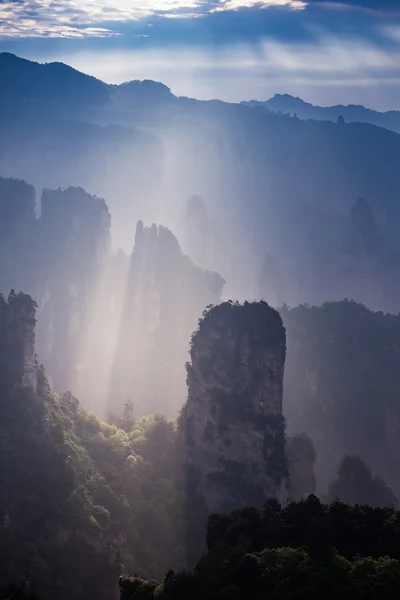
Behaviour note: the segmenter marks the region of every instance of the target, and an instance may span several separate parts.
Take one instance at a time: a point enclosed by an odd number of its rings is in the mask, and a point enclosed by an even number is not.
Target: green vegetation
[[[374,509],[368,506],[352,506],[336,501],[326,506],[312,495],[306,500],[291,504],[282,510],[275,501],[269,501],[261,512],[251,507],[237,511],[228,516],[213,515],[209,518],[207,530],[207,552],[200,560],[192,572],[180,573],[168,572],[162,585],[136,578],[121,579],[121,600],[187,600],[219,599],[242,600],[336,600],[340,597],[346,600],[393,600],[400,597],[400,549],[397,542],[400,531],[400,513],[390,509]]]
[[[94,415],[81,409],[77,400],[70,394],[60,397],[52,393],[41,369],[37,396],[21,386],[0,397],[0,564],[0,588],[16,585],[18,590],[24,585],[41,599],[78,600],[109,598],[115,593],[116,580],[121,572],[134,572],[139,569],[147,577],[162,577],[171,564],[179,567],[182,556],[180,520],[183,512],[183,502],[176,470],[177,437],[175,424],[161,415],[146,418],[134,424],[129,432],[101,422]]]
[[[305,429],[312,437],[302,434],[285,439],[285,421],[281,414],[239,413],[246,404],[246,393],[214,399],[227,424],[245,420],[256,430],[263,451],[259,463],[275,483],[290,477],[289,497],[299,500],[314,491],[316,457],[326,469],[328,451],[333,443],[339,469],[326,487],[328,504],[323,504],[314,496],[281,509],[275,501],[269,501],[261,511],[251,507],[230,514],[210,516],[207,529],[207,553],[198,561],[205,539],[201,523],[208,512],[197,487],[202,465],[184,471],[182,439],[193,444],[193,418],[173,421],[158,413],[135,422],[133,401],[127,399],[124,411],[112,425],[83,410],[72,393],[61,396],[52,393],[43,368],[38,368],[36,394],[21,385],[10,386],[6,377],[0,396],[0,580],[1,600],[23,600],[36,596],[41,600],[107,600],[113,596],[120,573],[141,575],[121,581],[123,600],[229,599],[246,600],[308,598],[390,599],[399,597],[400,519],[394,494],[360,457],[368,453],[367,443],[379,442],[374,469],[384,453],[388,410],[395,405],[395,385],[390,396],[382,371],[395,383],[396,375],[397,318],[372,313],[354,303],[346,302],[315,308],[301,307],[283,313],[293,343],[299,341],[299,352],[290,356],[288,386],[296,391]],[[223,467],[213,475],[231,490],[238,488],[247,499],[242,504],[262,505],[266,496],[253,476],[245,479],[241,463],[226,457],[217,464]],[[210,420],[203,434],[205,442],[218,438],[218,428]],[[4,335],[3,361],[15,359]],[[387,362],[374,362],[376,343]],[[214,312],[234,310],[236,305],[227,303]],[[236,506],[228,496],[221,512]],[[181,568],[198,563],[193,572],[181,573]],[[359,455],[342,451],[351,446],[359,450]],[[245,325],[257,336],[256,322]],[[235,354],[232,366],[233,375],[237,366]],[[201,528],[200,542],[194,537]]]
[[[199,321],[198,327],[191,337],[191,349],[196,342],[201,348],[202,341],[209,339],[210,332],[215,339],[219,338],[223,341],[227,337],[237,339],[245,337],[251,338],[253,347],[259,344],[261,349],[265,351],[265,344],[269,343],[271,348],[275,349],[282,347],[282,320],[278,312],[271,310],[266,302],[244,302],[243,304],[229,300],[215,306],[208,306],[204,311],[202,317]],[[236,358],[240,360],[240,348],[238,344],[237,349],[238,354]],[[221,350],[229,351],[221,341]],[[283,346],[282,351],[285,357],[285,350]],[[235,323],[235,329],[232,328],[232,323]],[[221,355],[221,362],[225,356]]]

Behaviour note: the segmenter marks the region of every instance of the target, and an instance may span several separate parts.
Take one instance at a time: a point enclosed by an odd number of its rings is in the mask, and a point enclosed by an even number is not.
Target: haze
[[[400,554],[396,545],[400,475],[397,457],[400,450],[400,169],[400,0],[149,0],[145,3],[122,1],[0,0],[0,525],[0,597],[22,600],[31,592],[41,600],[114,599],[119,573],[143,576],[119,581],[122,600],[202,598],[212,589],[211,598],[262,600],[268,596],[263,586],[274,570],[292,575],[295,565],[313,581],[327,582],[329,569],[342,569],[349,586],[349,599],[365,600],[364,567],[384,598],[397,598]],[[193,569],[203,552],[209,552],[195,573],[176,576],[171,570]],[[292,550],[297,558],[282,570]],[[276,599],[285,585],[278,577]]]
[[[248,0],[212,2],[175,0],[171,2],[150,1],[146,4],[115,2],[80,3],[79,9],[70,1],[38,3],[21,0],[17,2],[2,2],[0,8],[0,50],[9,51],[40,62],[62,61],[109,83],[119,83],[134,79],[153,79],[167,84],[175,94],[207,99],[216,98],[231,101],[255,99],[264,100],[276,93],[286,92],[318,104],[362,104],[382,110],[395,109],[399,102],[398,81],[400,15],[397,0],[389,2],[350,0],[335,1],[315,0],[300,2],[285,0],[270,0],[258,3]]]

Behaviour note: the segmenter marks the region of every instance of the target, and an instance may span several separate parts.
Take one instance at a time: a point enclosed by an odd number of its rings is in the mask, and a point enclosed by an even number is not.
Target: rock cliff
[[[285,331],[280,315],[264,302],[239,304],[226,302],[205,312],[191,343],[191,360],[187,367],[188,399],[182,414],[189,496],[201,498],[207,513],[222,512],[250,505],[260,506],[271,496],[285,502],[286,478],[285,431],[282,413],[282,392],[286,345]]]
[[[36,392],[37,386],[37,362],[35,352],[35,326],[36,304],[28,295],[21,293],[17,294],[12,290],[7,301],[0,295],[0,387],[1,391],[9,391],[14,385],[19,384]]]
[[[318,460],[315,464],[316,494],[323,495],[334,477],[343,456],[359,456],[392,487],[396,496],[400,496],[400,471],[397,458],[400,446],[399,426],[400,404],[400,320],[398,316],[372,312],[356,302],[346,301],[325,303],[320,307],[301,306],[290,309],[283,307],[280,312],[287,331],[287,355],[284,388],[284,411],[287,422],[287,431],[290,436],[305,432],[312,438]]]
[[[36,223],[35,208],[35,188],[24,181],[12,179],[0,178],[0,293],[8,294],[11,289],[22,289],[29,293],[33,292],[33,286],[35,278],[35,261],[36,257],[35,238],[35,227]]]
[[[38,320],[38,354],[48,370],[55,390],[60,393],[70,389],[82,392],[81,383],[93,346],[91,342],[91,331],[101,327],[100,303],[104,302],[101,292],[101,277],[106,265],[110,242],[110,216],[105,200],[87,193],[81,188],[71,188],[43,191],[41,203],[42,213],[38,223],[38,285],[35,294],[40,308]],[[105,310],[101,305],[103,320]]]
[[[131,257],[130,268],[110,388],[108,409],[110,413],[120,414],[128,398],[135,402],[135,415],[140,416],[159,411],[174,415],[185,400],[185,378],[184,365],[187,358],[190,336],[203,310],[211,303],[219,302],[224,282],[223,278],[217,273],[203,270],[197,266],[182,251],[176,238],[170,230],[161,226],[144,227],[141,221],[136,228],[135,245]]]

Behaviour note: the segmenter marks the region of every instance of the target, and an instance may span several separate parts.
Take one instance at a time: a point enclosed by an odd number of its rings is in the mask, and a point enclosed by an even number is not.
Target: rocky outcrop
[[[286,485],[285,433],[282,412],[282,392],[286,345],[285,332],[280,315],[264,302],[239,304],[227,302],[206,311],[192,339],[191,360],[187,367],[188,399],[182,415],[189,496],[202,498],[207,512],[224,512],[244,506],[260,506],[271,496],[284,502]]]
[[[37,295],[40,311],[38,315],[38,352],[48,371],[56,391],[63,392],[69,389],[80,390],[80,381],[90,348],[90,329],[101,325],[98,316],[100,303],[105,301],[100,293],[101,276],[104,271],[110,243],[110,216],[105,201],[87,193],[81,188],[70,187],[66,189],[44,190],[41,203],[42,213],[38,224],[39,236],[38,244],[39,248],[38,287]]]
[[[126,294],[110,387],[108,409],[111,414],[121,414],[126,401],[133,401],[135,405],[135,416],[142,416],[159,410],[174,415],[185,399],[185,384],[184,367],[189,347],[190,336],[206,306],[220,300],[224,280],[218,273],[205,271],[195,265],[182,251],[177,240],[170,230],[161,226],[144,227],[140,221],[136,228],[135,245],[132,253]]]
[[[343,235],[341,253],[339,257],[342,275],[343,297],[355,299],[362,298],[365,304],[377,309],[385,305],[385,278],[387,267],[390,263],[390,258],[384,244],[384,239],[380,231],[377,220],[369,203],[362,198],[358,198],[352,207]]]
[[[7,301],[0,294],[0,390],[9,391],[14,385],[19,384],[36,392],[37,388],[37,362],[35,352],[35,324],[36,304],[29,295],[21,293],[17,294],[12,290]]]
[[[0,293],[8,294],[11,289],[23,289],[31,294],[35,276],[35,261],[36,257],[35,232],[36,217],[35,212],[35,191],[34,187],[21,180],[0,178]]]

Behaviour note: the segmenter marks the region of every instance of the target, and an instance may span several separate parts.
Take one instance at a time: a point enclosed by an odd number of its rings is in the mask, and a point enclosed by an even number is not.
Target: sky
[[[0,0],[0,50],[42,62],[61,61],[110,83],[118,83],[134,79],[155,79],[168,85],[175,94],[203,98],[218,98],[230,101],[255,99],[264,100],[276,93],[289,93],[317,104],[361,104],[382,110],[400,109],[400,0],[68,0]]]

